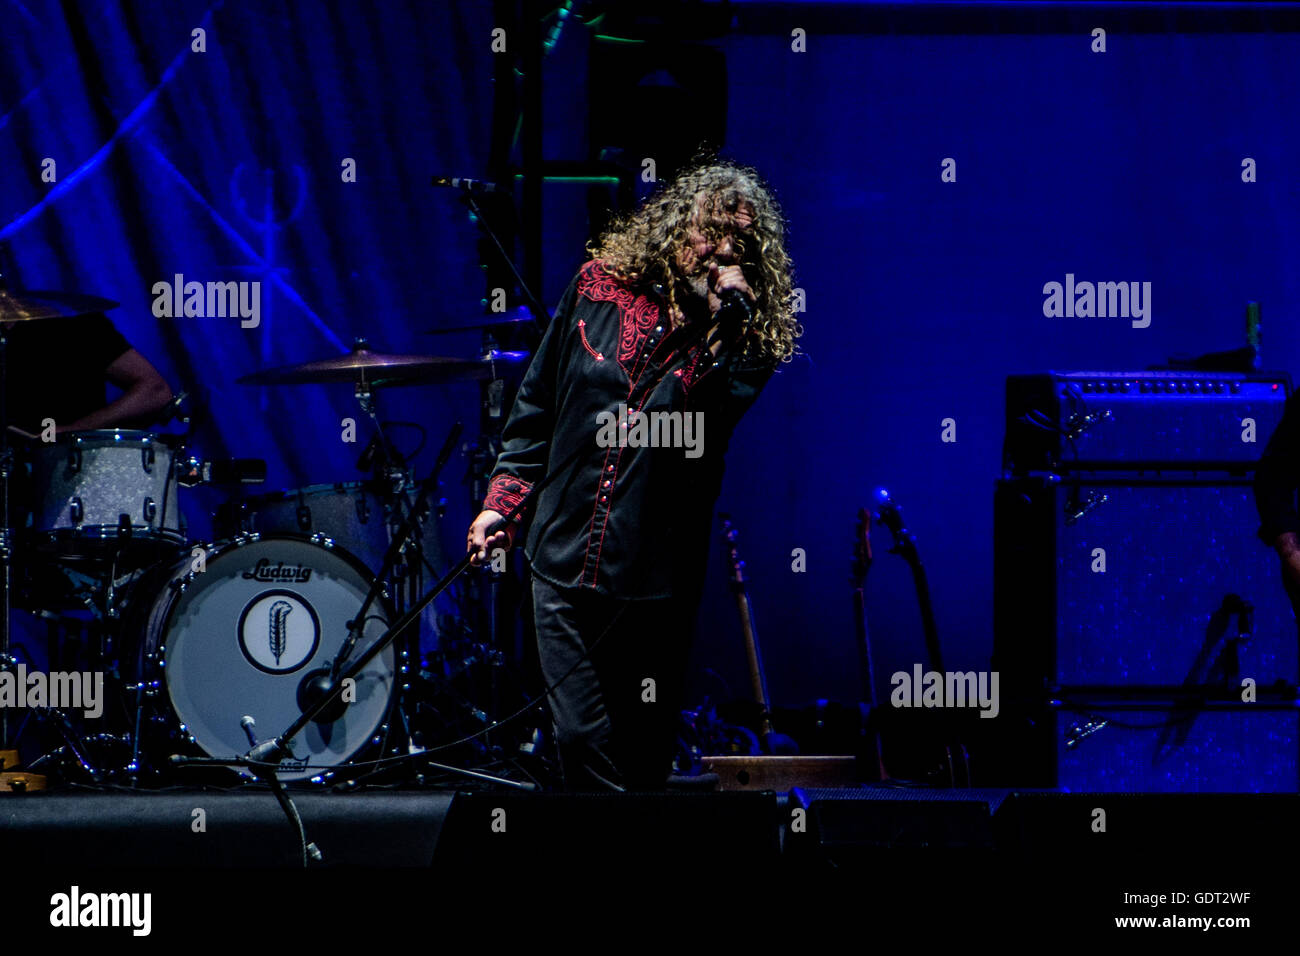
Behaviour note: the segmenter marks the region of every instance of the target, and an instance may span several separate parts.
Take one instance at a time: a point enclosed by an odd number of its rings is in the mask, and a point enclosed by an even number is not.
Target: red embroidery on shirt
[[[700,376],[700,366],[707,351],[701,346],[692,351],[689,362],[679,377],[685,394],[692,387]]]
[[[594,358],[597,361],[604,361],[604,355],[593,348],[588,341],[585,329],[585,321],[580,319],[578,323],[581,340],[584,347]]]
[[[629,377],[628,405],[632,404],[637,384],[646,368],[651,362],[665,358],[671,341],[667,335],[648,353],[644,347],[649,334],[661,317],[660,305],[652,298],[635,293],[626,282],[606,271],[598,260],[583,265],[576,290],[592,302],[614,302],[619,309],[620,324],[617,360]],[[594,587],[597,583],[612,504],[613,487],[606,489],[601,487],[612,462],[616,474],[625,447],[620,443],[619,447],[607,449],[595,490],[592,516],[586,532],[587,540],[580,582]],[[672,372],[686,391],[701,375],[700,366],[708,351],[701,343],[693,346],[684,365]],[[579,329],[583,346],[598,359],[604,358],[591,345],[586,335],[585,322],[579,320]],[[636,399],[638,412],[649,402],[650,394],[641,394]]]
[[[492,478],[483,505],[484,509],[497,511],[503,515],[508,514],[520,502],[531,487],[531,483],[507,474],[499,474]]]
[[[606,271],[599,261],[594,260],[583,266],[581,271],[577,291],[591,301],[616,303],[620,314],[620,327],[617,360],[626,370],[628,361],[636,356],[642,344],[660,316],[660,305],[649,297],[635,293],[625,281]]]

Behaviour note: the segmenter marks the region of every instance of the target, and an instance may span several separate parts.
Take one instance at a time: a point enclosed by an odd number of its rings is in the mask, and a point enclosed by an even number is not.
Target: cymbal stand
[[[374,431],[372,442],[376,449],[372,456],[368,449],[357,465],[382,477],[384,502],[391,508],[396,520],[390,532],[392,540],[403,542],[397,556],[401,558],[402,581],[398,580],[397,565],[391,576],[382,571],[376,580],[391,580],[394,610],[400,614],[424,592],[424,571],[435,581],[443,572],[429,563],[418,531],[429,495],[436,485],[436,478],[455,450],[463,432],[463,423],[455,422],[440,450],[431,478],[435,481],[425,492],[414,478],[410,466],[385,433],[379,414],[377,397],[369,382],[356,385],[355,394],[360,408],[371,420]],[[415,679],[404,666],[396,712],[409,739],[408,693],[412,692],[412,683],[427,683],[422,667],[414,666]],[[495,719],[454,691],[452,699],[478,722],[491,725]],[[420,664],[418,632],[405,641],[407,662],[413,659]],[[492,350],[484,353],[491,375],[495,379],[496,371]],[[445,680],[428,671],[428,677],[445,690],[453,690]],[[340,657],[340,665],[354,645],[350,644]],[[493,653],[490,663],[499,663],[500,654]],[[409,531],[402,531],[403,522],[409,522]]]
[[[415,480],[409,464],[387,437],[378,414],[378,404],[370,385],[359,384],[356,389],[358,402],[373,424],[377,449],[371,467],[375,474],[383,477],[382,497],[395,519],[390,528],[391,540],[402,542],[393,562],[391,575],[381,571],[377,581],[390,580],[394,611],[400,614],[423,593],[425,569],[436,580],[442,572],[429,563],[420,531],[424,519],[429,492],[436,487],[437,478],[455,450],[463,432],[463,424],[457,421],[448,433],[426,485]],[[413,683],[422,671],[418,629],[403,642],[401,677],[395,713],[408,742],[411,738],[411,727],[408,705]],[[357,633],[350,630],[349,642],[340,656],[339,667],[351,651]],[[467,703],[466,708],[475,715],[483,713]],[[356,620],[364,620],[364,610]]]

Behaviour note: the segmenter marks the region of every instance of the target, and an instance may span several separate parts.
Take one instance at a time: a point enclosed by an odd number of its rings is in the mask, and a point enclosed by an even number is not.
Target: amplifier
[[[1255,536],[1258,523],[1250,480],[1111,479],[1068,477],[1011,479],[998,482],[995,498],[994,594],[995,650],[1003,691],[1037,695],[1090,686],[1170,688],[1251,677],[1262,687],[1279,681],[1297,683],[1297,624],[1282,584],[1278,557]]]
[[[1244,471],[1253,466],[1279,421],[1292,386],[1287,372],[1252,373],[1148,371],[1144,372],[1055,372],[1008,376],[1006,387],[1006,436],[1003,467],[1010,473],[1020,475],[1037,471],[1181,469]]]
[[[1277,556],[1254,535],[1258,522],[1251,483],[1245,478],[1099,477],[1093,474],[1008,479],[998,482],[995,496],[994,669],[1000,673],[1003,724],[1008,730],[998,783],[1101,791],[1224,792],[1293,791],[1300,781],[1295,696],[1298,665],[1296,619],[1282,585]],[[1241,702],[1241,680],[1254,679],[1258,698],[1252,705]]]

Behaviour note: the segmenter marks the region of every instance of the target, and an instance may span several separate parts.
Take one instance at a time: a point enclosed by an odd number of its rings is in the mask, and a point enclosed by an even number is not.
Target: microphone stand
[[[425,608],[471,565],[473,553],[468,551],[459,561],[392,625],[386,633],[372,644],[349,665],[332,687],[306,708],[286,730],[263,746],[267,756],[274,754],[288,755],[287,744],[339,696],[347,680],[355,680],[366,665],[417,620]],[[489,529],[488,538],[506,529],[532,505],[540,492],[590,449],[580,445],[559,467],[550,470],[542,479],[532,485],[516,505]],[[703,320],[657,370],[657,374],[646,390],[647,395],[654,390],[667,372],[675,363],[679,352],[684,354],[690,346],[707,333],[709,326]],[[395,545],[390,547],[390,557],[394,551]]]
[[[532,315],[535,326],[540,335],[544,330],[543,316],[549,318],[549,312],[531,290],[498,237],[488,223],[471,190],[467,188],[462,188],[461,197],[481,230],[491,241],[511,273]]]
[[[364,626],[367,613],[381,591],[399,556],[406,547],[418,521],[418,516],[429,494],[436,486],[439,475],[452,453],[464,426],[457,421],[449,434],[431,471],[418,488],[415,500],[402,516],[402,523],[385,554],[382,567],[373,580],[365,598],[355,618],[348,622],[348,635],[330,671],[330,683],[337,681],[343,664],[351,653]],[[381,441],[387,448],[387,441],[376,417],[375,424]]]
[[[201,760],[173,759],[177,763],[204,763],[208,765],[243,766],[269,782],[287,816],[301,832],[301,822],[276,773],[276,767],[285,757],[292,756],[289,746],[292,739],[336,700],[350,681],[355,681],[367,664],[419,619],[421,614],[445,589],[471,566],[473,552],[467,552],[452,568],[373,643],[352,662],[343,673],[280,734],[268,741],[256,743],[249,727],[244,727],[254,745],[243,757],[232,760],[217,759]],[[589,449],[584,445],[577,448],[559,465],[533,484],[516,505],[488,530],[488,538],[506,529],[532,505],[539,493],[559,475],[567,471]],[[706,321],[698,320],[695,326],[658,369],[643,393],[647,399],[667,373],[698,339],[705,338],[710,327]],[[460,768],[448,767],[449,770],[527,790],[535,789],[534,785],[489,777]],[[718,335],[707,342],[706,349],[721,338],[726,327],[720,310],[718,317]],[[312,853],[313,844],[306,844],[303,853],[319,860],[319,849]],[[395,549],[390,544],[390,557]]]
[[[543,335],[551,315],[529,285],[489,222],[475,198],[474,187],[469,181],[460,184],[435,176],[432,185],[457,185],[462,201],[482,234],[487,237],[508,269],[531,314],[535,331],[538,339]],[[491,655],[500,653],[498,606],[501,575],[490,569],[475,595],[484,613],[488,646],[491,650],[488,673],[491,710],[496,711],[500,705],[500,680],[497,663]],[[481,389],[482,405],[490,409],[499,402],[500,391],[493,393],[493,388],[501,383],[494,382]],[[501,425],[494,424],[488,437],[491,447],[497,447]],[[480,419],[480,441],[489,429],[481,414]],[[495,743],[490,735],[484,742],[491,749]],[[488,418],[498,417],[489,411]]]

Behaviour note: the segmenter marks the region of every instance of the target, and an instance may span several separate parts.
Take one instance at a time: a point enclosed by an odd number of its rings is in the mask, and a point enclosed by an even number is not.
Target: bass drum
[[[263,537],[251,535],[213,544],[140,583],[129,613],[143,631],[140,650],[143,686],[166,698],[174,729],[210,757],[225,758],[246,754],[251,746],[242,722],[250,716],[259,742],[282,732],[300,715],[299,689],[334,661],[347,636],[347,622],[357,615],[373,577],[350,553],[317,540],[287,535]],[[346,762],[375,742],[395,699],[395,650],[391,645],[367,664],[357,679],[354,698],[333,722],[311,723],[288,744],[293,756],[280,763],[279,776],[285,781],[310,779]],[[374,603],[350,659],[355,659],[387,631],[389,615],[381,600]]]

